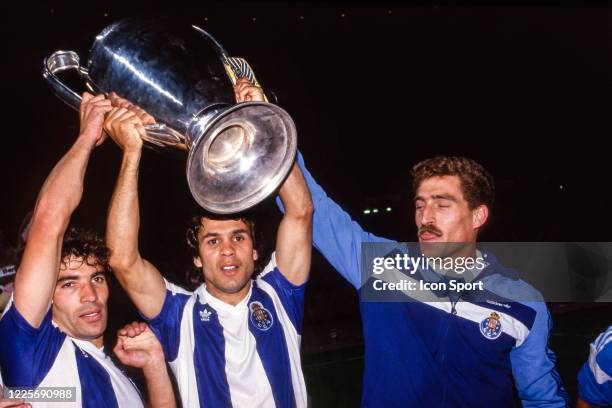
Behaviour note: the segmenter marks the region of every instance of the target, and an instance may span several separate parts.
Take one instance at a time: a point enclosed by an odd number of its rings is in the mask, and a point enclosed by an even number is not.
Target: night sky
[[[171,9],[111,5],[85,7],[29,5],[22,12],[4,13],[3,35],[4,139],[1,154],[3,196],[0,227],[12,241],[23,216],[32,207],[44,178],[77,134],[78,117],[49,91],[41,76],[42,59],[56,49],[76,49],[84,60],[95,35],[108,24],[122,17],[143,14],[182,15],[213,33],[231,54],[248,59],[264,87],[275,92],[280,104],[294,117],[299,133],[299,145],[313,174],[335,199],[372,231],[405,241],[414,239],[409,171],[413,163],[439,153],[466,155],[486,165],[497,181],[497,198],[491,222],[482,239],[502,241],[609,241],[610,219],[606,216],[610,164],[604,142],[609,136],[610,10],[605,8],[549,7],[478,7],[323,4],[285,5],[281,3],[183,6]],[[181,239],[182,219],[194,210],[183,175],[184,157],[181,153],[160,154],[147,151],[142,168],[143,244],[157,254]],[[86,194],[74,221],[102,230],[119,157],[118,149],[109,141],[94,154],[86,181]],[[392,206],[392,213],[366,216],[361,213],[372,206]]]
[[[495,177],[497,193],[489,225],[482,234],[482,241],[609,241],[612,224],[609,214],[611,161],[606,142],[610,137],[611,8],[568,6],[506,7],[411,5],[241,3],[182,5],[165,8],[110,2],[77,6],[23,4],[18,11],[3,10],[2,36],[3,40],[2,77],[3,94],[1,166],[2,182],[0,229],[14,243],[23,216],[32,208],[45,177],[78,135],[78,115],[53,95],[42,78],[42,59],[60,48],[78,51],[83,61],[96,34],[118,18],[145,14],[181,16],[211,32],[233,56],[246,57],[266,91],[273,91],[297,124],[300,149],[312,174],[335,200],[370,232],[404,241],[416,240],[409,172],[414,163],[437,154],[465,155],[482,163]],[[198,211],[185,184],[185,153],[145,151],[141,167],[141,252],[179,284],[190,261],[183,247],[186,218]],[[321,344],[309,321],[329,328],[357,326],[351,333],[359,333],[355,291],[338,277],[317,253],[306,301],[305,347],[315,351]],[[109,140],[93,153],[86,179],[83,199],[72,223],[104,231],[107,208],[120,161],[120,150]],[[270,251],[279,216],[271,200],[259,206],[259,228]],[[378,208],[380,213],[365,215],[363,210]],[[343,342],[359,342],[347,334]],[[125,307],[116,299],[115,311]]]

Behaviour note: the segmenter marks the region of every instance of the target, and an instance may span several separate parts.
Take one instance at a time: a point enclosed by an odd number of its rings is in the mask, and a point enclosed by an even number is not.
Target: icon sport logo
[[[499,313],[493,312],[488,317],[481,321],[480,326],[480,330],[483,336],[488,339],[492,340],[496,339],[500,336],[502,331],[502,327]]]

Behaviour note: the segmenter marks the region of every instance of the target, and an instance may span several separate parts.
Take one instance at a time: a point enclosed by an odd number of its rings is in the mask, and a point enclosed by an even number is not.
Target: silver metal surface
[[[233,86],[223,63],[226,53],[222,46],[210,34],[198,27],[164,18],[132,18],[119,21],[104,29],[96,38],[90,51],[86,69],[80,62],[78,55],[72,51],[58,51],[45,59],[43,75],[56,95],[70,106],[78,110],[81,98],[60,80],[56,74],[67,69],[76,70],[91,90],[107,93],[114,92],[145,110],[156,119],[157,124],[147,126],[145,141],[156,146],[172,146],[189,151],[187,163],[187,180],[194,199],[206,210],[223,214],[239,212],[254,206],[276,190],[291,168],[297,147],[295,125],[287,112],[275,105],[262,102],[235,104]]]

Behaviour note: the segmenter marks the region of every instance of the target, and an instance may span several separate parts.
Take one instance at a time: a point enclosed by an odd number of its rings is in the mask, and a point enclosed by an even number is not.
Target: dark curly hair
[[[105,274],[110,277],[112,271],[109,264],[109,251],[105,244],[104,238],[94,231],[90,230],[75,228],[71,228],[65,233],[62,245],[61,258],[62,267],[66,267],[65,259],[71,256],[82,258],[87,265],[96,267],[100,267]]]
[[[493,179],[489,172],[485,170],[483,166],[473,160],[464,157],[452,156],[437,156],[423,161],[422,161],[413,166],[411,173],[413,180],[413,189],[415,193],[424,180],[432,177],[441,176],[456,176],[460,179],[462,192],[471,211],[480,205],[484,204],[490,207],[494,200],[495,189]]]

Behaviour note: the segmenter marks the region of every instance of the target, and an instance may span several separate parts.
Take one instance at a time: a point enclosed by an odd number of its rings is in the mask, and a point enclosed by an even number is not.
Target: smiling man
[[[24,253],[17,271],[12,301],[0,320],[0,366],[5,387],[22,396],[29,390],[54,396],[50,402],[34,402],[33,407],[55,406],[94,407],[143,407],[143,402],[139,392],[134,385],[103,351],[103,339],[108,317],[109,275],[108,254],[103,239],[94,233],[75,229],[66,230],[72,214],[81,200],[84,174],[91,154],[96,146],[103,142],[105,136],[102,131],[105,114],[111,110],[111,103],[102,95],[95,96],[85,93],[80,109],[81,131],[74,144],[56,165],[46,180],[38,196]],[[157,352],[157,359],[150,356],[156,344],[139,337],[140,345],[134,345],[134,339],[123,341],[116,348],[118,357],[126,364],[134,365],[133,355],[145,356],[136,362],[143,370],[147,383],[153,389],[151,404],[156,407],[174,407],[171,383],[163,362],[163,353]],[[128,337],[138,337],[141,332]]]
[[[111,252],[110,262],[118,279],[162,343],[166,357],[176,376],[183,407],[307,407],[307,398],[300,357],[300,343],[305,285],[309,274],[311,253],[312,201],[301,172],[296,164],[280,188],[280,196],[287,210],[277,230],[276,248],[271,261],[261,274],[254,278],[255,262],[259,257],[254,240],[254,223],[243,215],[221,216],[206,214],[194,217],[187,233],[187,242],[192,251],[194,265],[201,271],[205,282],[191,294],[166,281],[156,267],[142,257],[138,249],[139,207],[137,186],[139,165],[143,143],[139,133],[153,119],[140,109],[117,97],[112,98],[117,107],[109,116],[104,126],[123,151],[123,158],[108,217],[107,242]],[[238,86],[236,90],[239,101],[247,100],[250,92]]]

